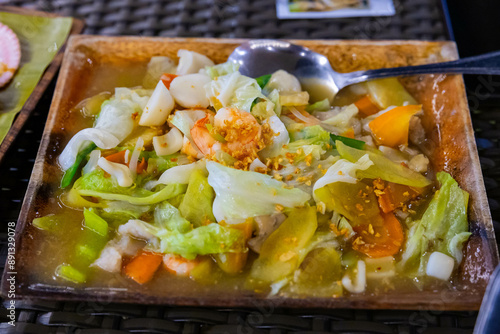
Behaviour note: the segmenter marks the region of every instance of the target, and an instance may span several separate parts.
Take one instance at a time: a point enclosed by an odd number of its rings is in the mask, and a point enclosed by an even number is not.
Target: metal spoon
[[[366,81],[373,79],[409,75],[440,73],[500,75],[500,51],[485,54],[453,61],[415,66],[410,66],[343,73],[339,73],[333,70],[327,58],[307,48],[284,41],[278,40],[253,40],[242,44],[233,51],[228,60],[240,64],[240,73],[252,77],[258,77],[282,69],[296,76],[307,91],[316,93],[311,94],[311,98],[316,101],[326,98],[333,99],[339,90],[349,85]]]

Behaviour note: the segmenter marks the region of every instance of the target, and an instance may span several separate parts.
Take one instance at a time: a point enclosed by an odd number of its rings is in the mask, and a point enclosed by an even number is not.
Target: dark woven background
[[[274,1],[208,0],[161,1],[151,0],[98,0],[8,1],[0,0],[0,4],[23,6],[83,18],[88,23],[84,33],[111,35],[148,35],[190,37],[289,38],[318,39],[401,39],[444,40],[448,35],[439,0],[405,0],[396,2],[397,15],[389,18],[352,18],[329,20],[276,20]],[[476,312],[390,311],[336,310],[293,310],[275,309],[270,305],[258,305],[253,309],[227,309],[187,308],[114,304],[101,304],[24,301],[17,303],[17,317],[16,328],[6,324],[8,311],[0,307],[0,333],[75,333],[84,334],[129,333],[289,333],[332,332],[341,333],[451,333],[471,333],[475,322]],[[7,222],[16,221],[28,182],[50,103],[54,86],[53,82],[8,153],[0,168],[0,271],[7,251],[5,246]],[[492,213],[495,221],[500,219],[500,189],[498,185],[500,178],[500,147],[498,141],[500,137],[500,108],[487,107],[487,99],[480,101],[470,94],[478,146]],[[468,87],[471,92],[476,87]]]

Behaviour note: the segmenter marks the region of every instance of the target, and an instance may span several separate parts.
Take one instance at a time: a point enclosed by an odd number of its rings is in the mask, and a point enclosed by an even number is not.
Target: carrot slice
[[[170,87],[171,82],[175,79],[178,75],[167,73],[163,73],[160,79],[168,90]]]
[[[125,163],[125,155],[127,151],[128,150],[123,150],[116,153],[106,156],[105,159],[111,162],[119,163],[129,165]]]
[[[116,153],[109,155],[104,158],[108,160],[108,161],[123,164],[127,166],[129,166],[129,162],[125,162],[125,155],[127,150],[123,150]],[[137,164],[136,171],[139,175],[140,174],[145,170],[147,169],[147,162],[145,158],[143,157],[140,163]]]
[[[143,251],[136,256],[126,265],[124,270],[126,275],[127,276],[135,281],[140,284],[143,284],[151,280],[154,274],[162,262],[163,258],[162,254],[147,251]]]
[[[378,258],[393,255],[399,252],[404,240],[404,233],[401,225],[393,213],[382,214],[384,222],[383,225],[379,225],[365,224],[357,226],[353,228],[357,235],[354,240],[352,245],[353,249],[366,255],[372,258]]]
[[[147,169],[147,162],[144,157],[143,157],[140,163],[138,164],[137,165],[136,171],[139,175],[140,174],[145,170]]]
[[[354,129],[352,127],[350,128],[341,135],[348,138],[354,139],[355,137]]]
[[[410,120],[415,114],[421,111],[422,107],[421,105],[408,105],[406,106],[396,107],[379,116],[369,123],[369,126],[375,138],[379,144],[392,147],[396,147],[400,145],[408,145],[408,136]]]
[[[365,95],[354,103],[356,107],[357,107],[359,111],[364,117],[372,115],[380,111],[379,107],[374,103],[369,95]]]
[[[398,208],[402,208],[410,201],[421,195],[425,192],[427,188],[417,188],[385,181],[378,179],[373,182],[380,209],[385,213],[391,212]]]

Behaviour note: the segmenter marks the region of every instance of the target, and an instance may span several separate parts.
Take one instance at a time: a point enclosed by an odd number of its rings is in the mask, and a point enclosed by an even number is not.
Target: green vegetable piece
[[[329,134],[334,144],[336,141],[340,141],[346,145],[360,150],[364,149],[365,145],[365,143],[366,142],[355,139],[342,136],[333,134]]]
[[[274,103],[270,101],[257,98],[256,103],[252,105],[251,110],[251,114],[258,119],[263,120],[276,115],[275,112],[275,108]]]
[[[156,235],[160,238],[161,242],[160,248],[162,253],[172,253],[180,255],[187,259],[194,259],[198,255],[216,254],[230,252],[242,252],[246,251],[246,240],[241,230],[224,227],[215,223],[207,225],[196,228],[186,233],[181,233],[177,231],[169,231],[165,229],[160,230]]]
[[[76,254],[79,263],[87,263],[89,264],[96,260],[99,255],[99,250],[95,248],[94,249],[91,245],[83,244],[78,244],[76,247]]]
[[[265,87],[271,78],[272,74],[268,74],[259,77],[255,79],[260,87],[263,88]]]
[[[226,143],[227,142],[224,137],[220,134],[214,131],[214,128],[212,124],[208,123],[205,125],[207,129],[208,130],[210,135],[216,140],[222,143]]]
[[[293,292],[310,296],[319,297],[341,296],[343,291],[341,282],[342,276],[341,258],[339,252],[332,248],[319,248],[312,251],[305,259],[295,277],[292,287]]]
[[[150,206],[145,206],[133,205],[126,202],[118,201],[109,201],[103,203],[104,207],[95,211],[99,216],[105,220],[112,229],[118,228],[119,226],[127,222],[131,219],[140,219],[141,216],[146,213],[150,210]]]
[[[447,172],[440,172],[436,175],[441,187],[434,195],[421,219],[410,228],[401,261],[398,265],[408,274],[418,276],[423,276],[426,270],[426,266],[429,254],[435,251],[441,252],[455,258],[458,264],[462,259],[462,249],[464,244],[468,239],[471,234],[468,230],[467,211],[468,194],[459,188],[458,184]]]
[[[205,72],[206,70],[207,75],[209,75],[211,79],[221,76],[233,73],[238,71],[240,65],[233,62],[226,62],[224,63],[218,64],[213,66],[209,66],[205,67]]]
[[[300,253],[307,245],[313,236],[317,227],[316,208],[314,207],[292,208],[288,217],[264,242],[261,249],[260,255],[252,266],[247,283],[251,287],[258,290],[268,287],[272,283],[281,280],[293,272],[300,264]]]
[[[106,237],[108,233],[108,225],[106,221],[98,215],[91,209],[84,209],[84,226],[89,229],[95,232],[103,237]]]
[[[131,204],[138,205],[146,205],[155,204],[167,200],[176,196],[186,191],[186,185],[180,184],[169,184],[160,190],[156,192],[150,192],[149,191],[150,195],[139,197],[131,196],[122,194],[108,193],[91,190],[81,189],[76,189],[79,195],[84,196],[89,196],[107,200],[122,201],[127,202]]]
[[[378,205],[378,201],[372,189],[362,182],[353,183],[339,182],[333,182],[322,188],[316,190],[315,194],[319,201],[325,203],[327,211],[334,211],[344,216],[354,225],[358,225],[368,223],[376,224],[377,221],[383,223]]]
[[[364,170],[358,170],[356,175],[360,178],[367,178],[374,179],[379,178],[386,181],[421,188],[428,186],[433,183],[423,175],[392,161],[384,156],[381,152],[376,152],[356,149],[348,146],[342,142],[337,140],[335,143],[337,149],[341,157],[353,163],[357,161],[366,154],[368,154],[370,160],[375,164]]]
[[[349,268],[353,268],[357,266],[357,262],[359,261],[359,253],[353,250],[349,250],[351,251],[347,251],[342,254],[342,258],[341,262],[344,267]]]
[[[216,221],[212,211],[212,206],[215,196],[214,190],[212,188],[209,184],[207,178],[202,171],[196,170],[191,174],[186,193],[179,207],[180,214],[192,223],[194,227],[205,225],[209,222],[214,222]]]
[[[201,284],[207,285],[211,285],[216,284],[218,280],[222,279],[222,272],[211,258],[203,258],[197,266],[193,268],[190,274],[190,278],[195,281]]]
[[[146,157],[148,164],[146,172],[149,174],[157,173],[159,174],[173,167],[178,165],[176,158],[180,155],[176,153],[171,155],[162,157],[152,157],[148,159],[147,157]],[[172,161],[173,158],[176,161]]]
[[[78,270],[72,266],[68,264],[62,264],[57,267],[55,273],[56,276],[68,281],[79,284],[84,283],[85,283],[86,279],[86,275]]]
[[[79,236],[76,243],[74,253],[70,257],[70,263],[77,268],[83,272],[87,271],[89,266],[97,259],[101,251],[104,247],[108,240],[108,238],[103,236],[95,231],[89,228],[85,227],[82,232]]]
[[[170,231],[176,231],[181,233],[185,233],[191,230],[192,226],[190,222],[181,216],[179,210],[168,202],[163,202],[156,207],[154,214],[154,219],[155,223],[158,227],[166,229]]]
[[[316,102],[307,106],[306,109],[307,112],[320,111],[328,111],[330,108],[330,104],[329,99],[326,98],[326,99]]]
[[[97,146],[93,143],[78,153],[75,163],[67,170],[65,172],[61,182],[61,188],[65,188],[69,186],[74,178],[83,161]]]
[[[109,177],[105,177],[104,171],[100,169],[96,169],[91,172],[84,175],[76,181],[74,187],[80,190],[91,190],[97,192],[119,194],[131,195],[134,190],[134,187],[123,187],[119,186],[115,178]]]
[[[38,228],[39,229],[50,232],[60,232],[61,229],[64,223],[64,218],[59,215],[51,214],[49,214],[49,215],[33,219],[32,224],[34,226]]]

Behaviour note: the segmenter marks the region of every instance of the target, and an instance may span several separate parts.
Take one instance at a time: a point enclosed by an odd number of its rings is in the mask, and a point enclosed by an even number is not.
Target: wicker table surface
[[[253,309],[183,308],[166,306],[145,306],[83,302],[19,301],[16,305],[16,328],[7,324],[8,304],[6,300],[0,308],[0,333],[81,333],[172,333],[300,333],[323,332],[348,333],[471,333],[476,319],[476,312],[393,311],[339,310],[301,310],[277,309],[269,305],[258,305]],[[274,1],[208,0],[161,1],[151,0],[50,0],[44,1],[0,0],[0,4],[16,5],[83,18],[88,23],[84,33],[110,35],[148,35],[187,37],[287,38],[308,39],[400,39],[445,40],[448,34],[439,0],[409,0],[395,1],[397,15],[390,18],[351,18],[331,20],[294,20],[280,21],[276,19]],[[53,82],[7,154],[0,168],[0,271],[7,253],[6,240],[7,222],[16,221],[28,182],[50,104],[55,82]],[[477,101],[473,113],[473,121],[491,209],[496,226],[500,216],[500,167],[500,147],[498,141],[500,137],[500,108],[484,107],[484,101]]]

